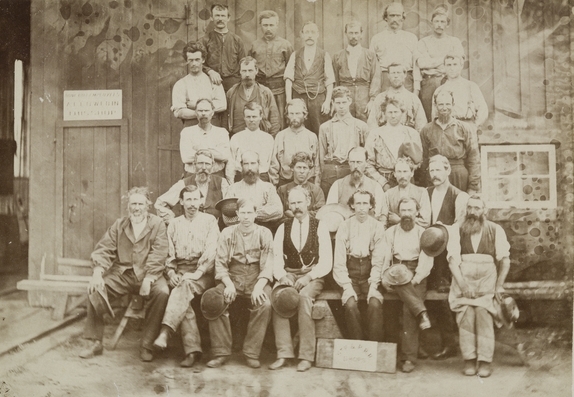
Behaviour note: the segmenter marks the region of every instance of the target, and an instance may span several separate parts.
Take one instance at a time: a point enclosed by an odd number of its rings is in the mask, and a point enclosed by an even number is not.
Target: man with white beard
[[[93,275],[88,287],[87,319],[84,331],[84,338],[91,340],[91,344],[79,354],[81,358],[89,358],[103,354],[104,314],[114,315],[108,300],[129,294],[138,294],[147,299],[145,318],[145,322],[140,351],[140,359],[146,362],[153,361],[152,345],[159,332],[161,322],[168,299],[169,289],[163,273],[168,252],[168,243],[165,224],[161,218],[147,212],[151,204],[148,187],[135,187],[128,191],[128,216],[117,219],[98,243],[91,256],[93,267]]]

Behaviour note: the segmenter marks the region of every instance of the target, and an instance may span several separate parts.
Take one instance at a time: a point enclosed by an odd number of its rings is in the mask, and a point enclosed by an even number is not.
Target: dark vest
[[[456,211],[455,202],[457,197],[461,190],[452,185],[450,185],[445,196],[440,210],[438,216],[433,216],[433,223],[441,222],[446,225],[453,225],[455,221],[456,217]],[[431,209],[432,207],[432,195],[435,188],[434,186],[427,188],[427,189],[431,203]]]
[[[222,195],[221,186],[222,178],[217,175],[210,175],[210,182],[209,180],[207,195],[205,199],[205,203],[202,212],[210,214],[217,218],[220,216],[220,211],[215,209],[215,204],[223,198]],[[197,186],[194,173],[193,175],[186,177],[183,181],[186,186],[192,185]]]
[[[316,50],[315,57],[311,66],[310,70],[307,70],[303,59],[304,47],[295,52],[295,66],[294,79],[292,87],[298,94],[306,94],[312,98],[326,90],[325,83],[324,67],[325,65],[325,51],[317,46]]]
[[[460,235],[461,251],[461,255],[468,254],[473,254],[473,253],[490,255],[496,260],[495,244],[496,232],[496,224],[489,221],[485,220],[481,239],[478,248],[476,252],[474,252],[471,241],[470,235],[463,235],[461,231]]]
[[[302,267],[301,259],[307,267],[308,266],[318,263],[319,255],[319,243],[317,230],[318,228],[319,221],[309,215],[309,230],[306,242],[301,252],[298,252],[293,243],[291,237],[292,226],[295,218],[288,219],[284,224],[284,232],[283,251],[286,263],[286,267],[297,269],[303,268]]]

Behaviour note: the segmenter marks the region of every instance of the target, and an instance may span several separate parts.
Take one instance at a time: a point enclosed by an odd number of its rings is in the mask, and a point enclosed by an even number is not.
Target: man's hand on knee
[[[153,284],[153,280],[150,278],[145,277],[143,281],[139,291],[139,295],[142,296],[146,297],[149,296],[151,289],[151,285]]]
[[[93,293],[97,291],[98,290],[102,290],[105,288],[105,284],[102,275],[104,271],[102,267],[97,267],[95,268],[94,268],[92,277],[90,280],[88,287],[88,293]]]

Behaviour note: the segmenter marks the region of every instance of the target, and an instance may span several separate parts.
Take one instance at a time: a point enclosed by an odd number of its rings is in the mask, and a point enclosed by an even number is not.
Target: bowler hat
[[[223,294],[224,289],[220,287],[215,287],[206,291],[203,295],[201,299],[200,307],[202,312],[204,316],[207,320],[215,320],[224,313],[227,308],[229,304],[225,302],[224,292]]]
[[[299,293],[294,287],[286,285],[281,285],[273,289],[271,296],[271,303],[273,308],[280,317],[286,318],[290,318],[297,313],[299,302]]]
[[[510,328],[514,325],[512,324],[517,321],[519,317],[519,310],[515,300],[507,294],[501,294],[500,299],[495,298],[495,306],[497,313],[497,318],[502,322],[505,327]]]
[[[111,306],[107,296],[107,292],[105,289],[101,289],[97,288],[95,292],[89,293],[88,296],[90,302],[93,306],[95,310],[97,315],[101,317],[102,316],[107,313],[113,318],[116,316]]]
[[[434,224],[427,228],[422,234],[420,240],[420,247],[427,255],[431,257],[435,257],[441,254],[445,249],[447,245],[449,236],[447,228],[443,225],[439,224]]]
[[[384,271],[382,277],[384,283],[389,285],[396,286],[404,285],[410,282],[413,277],[413,273],[408,269],[406,265],[400,263],[391,266]]]
[[[325,223],[327,227],[330,232],[336,232],[341,222],[347,219],[352,215],[352,211],[345,205],[337,203],[332,203],[324,206],[320,208],[317,212],[315,218]]]

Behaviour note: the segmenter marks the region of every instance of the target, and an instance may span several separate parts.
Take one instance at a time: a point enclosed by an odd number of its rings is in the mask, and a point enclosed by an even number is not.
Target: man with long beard
[[[196,152],[195,157],[195,167],[196,173],[179,180],[165,193],[158,197],[154,205],[157,213],[167,223],[176,216],[172,208],[180,201],[180,193],[184,187],[192,185],[198,187],[201,201],[199,211],[207,213],[219,219],[220,213],[215,207],[215,204],[222,199],[226,192],[229,185],[226,179],[210,173],[214,163],[213,154],[208,150],[203,149]]]
[[[417,201],[410,197],[404,197],[399,202],[400,223],[387,229],[385,233],[385,256],[382,272],[382,285],[387,291],[395,292],[403,303],[403,314],[400,359],[402,363],[401,371],[408,373],[414,371],[418,352],[418,344],[419,329],[424,330],[430,328],[431,324],[424,303],[426,288],[426,278],[430,272],[433,264],[432,258],[422,251],[420,245],[420,238],[425,229],[415,223],[415,219],[420,207]],[[393,266],[404,265],[412,275],[411,279],[404,280],[397,284],[390,284],[385,275],[386,270],[393,274]]]
[[[158,334],[169,294],[169,289],[163,273],[168,252],[168,244],[165,224],[161,218],[147,212],[150,204],[148,188],[144,187],[135,187],[128,191],[128,216],[117,219],[98,243],[91,256],[93,267],[93,275],[88,288],[87,319],[84,330],[84,338],[92,340],[91,345],[80,353],[81,359],[103,354],[104,314],[114,315],[109,304],[109,298],[116,298],[130,294],[138,294],[147,300],[143,335],[141,340],[140,359],[146,362],[153,361],[152,344]]]
[[[503,285],[510,269],[509,251],[510,247],[506,235],[501,226],[486,219],[484,201],[477,195],[472,195],[468,200],[465,219],[460,228],[460,261],[453,261],[449,263],[453,278],[449,296],[450,309],[455,312],[459,329],[459,340],[461,352],[465,362],[463,375],[486,377],[490,376],[495,343],[493,316],[497,314],[494,304],[495,296],[498,300],[504,291]]]
[[[184,214],[174,219],[169,223],[167,231],[169,246],[169,254],[166,263],[167,277],[172,288],[163,319],[160,333],[154,342],[154,346],[161,349],[166,349],[169,338],[180,328],[185,357],[180,364],[183,367],[191,367],[202,352],[200,335],[191,301],[202,294],[209,288],[213,286],[213,269],[219,231],[217,220],[211,215],[199,212],[201,204],[201,194],[197,186],[190,185],[183,188],[180,194],[180,203],[184,210]]]
[[[269,176],[272,183],[278,187],[293,181],[293,171],[290,166],[293,156],[299,152],[305,152],[309,154],[313,161],[313,170],[310,179],[313,183],[318,172],[318,139],[316,134],[305,128],[304,121],[307,117],[308,113],[306,103],[301,99],[294,99],[287,104],[287,116],[289,123],[289,127],[279,132],[275,138],[275,143],[269,171]]]

